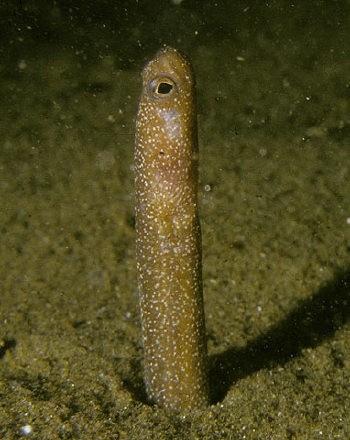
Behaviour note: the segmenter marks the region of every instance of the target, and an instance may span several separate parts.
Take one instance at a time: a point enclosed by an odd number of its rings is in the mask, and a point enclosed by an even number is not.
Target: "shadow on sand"
[[[217,355],[209,356],[210,371],[211,403],[217,403],[224,398],[232,384],[241,378],[245,377],[263,368],[285,363],[292,358],[297,356],[301,353],[302,349],[315,347],[326,339],[331,338],[334,334],[350,317],[350,271],[348,270],[336,274],[333,280],[324,286],[310,298],[303,301],[282,320],[258,338],[248,343],[246,347],[242,349],[231,348]]]

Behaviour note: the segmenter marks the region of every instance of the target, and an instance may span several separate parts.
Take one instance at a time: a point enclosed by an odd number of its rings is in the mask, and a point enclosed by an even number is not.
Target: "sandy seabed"
[[[232,3],[183,1],[179,6],[167,1],[154,17],[152,3],[116,5],[85,3],[78,9],[38,2],[35,7],[22,3],[0,5],[6,32],[1,38],[0,203],[1,244],[0,347],[0,437],[6,439],[27,438],[48,439],[345,439],[350,437],[350,252],[350,200],[349,169],[350,101],[349,2],[313,2],[297,6],[289,2]],[[181,416],[145,404],[142,376],[142,355],[134,251],[133,176],[134,121],[141,84],[140,72],[144,64],[165,43],[182,49],[191,57],[197,76],[200,149],[200,176],[199,195],[203,240],[203,269],[212,405],[207,410]]]

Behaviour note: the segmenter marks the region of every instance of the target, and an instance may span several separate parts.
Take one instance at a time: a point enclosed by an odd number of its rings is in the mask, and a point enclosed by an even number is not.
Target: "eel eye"
[[[165,76],[157,76],[150,81],[149,86],[149,90],[152,97],[158,100],[161,100],[166,98],[173,93],[176,87],[176,83],[175,82],[172,78]]]

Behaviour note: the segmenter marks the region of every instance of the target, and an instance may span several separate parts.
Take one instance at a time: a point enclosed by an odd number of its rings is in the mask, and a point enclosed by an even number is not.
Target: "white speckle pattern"
[[[143,71],[143,85],[136,125],[135,159],[136,229],[136,253],[145,363],[145,376],[146,390],[150,401],[164,407],[182,412],[208,406],[207,358],[201,272],[201,238],[197,207],[198,154],[194,74],[190,63],[180,52],[167,46],[160,50]]]

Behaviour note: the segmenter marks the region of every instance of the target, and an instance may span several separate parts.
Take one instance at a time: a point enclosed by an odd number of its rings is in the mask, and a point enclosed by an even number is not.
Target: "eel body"
[[[173,48],[164,47],[145,68],[142,75],[143,84],[136,124],[135,161],[135,183],[136,253],[139,295],[144,352],[146,392],[150,401],[162,407],[182,411],[204,408],[209,402],[207,371],[207,355],[202,287],[201,246],[201,234],[197,206],[198,154],[195,90],[195,80],[192,66],[186,57]]]

